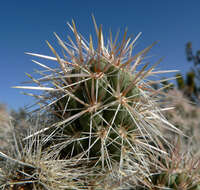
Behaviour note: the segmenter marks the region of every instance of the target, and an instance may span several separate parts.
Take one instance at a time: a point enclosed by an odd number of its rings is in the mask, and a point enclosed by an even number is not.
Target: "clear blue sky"
[[[19,89],[13,89],[9,87],[18,85],[22,82],[28,80],[24,72],[32,73],[33,69],[37,68],[35,64],[31,62],[32,57],[24,54],[24,52],[32,52],[52,55],[48,47],[45,42],[45,40],[52,42],[56,40],[53,34],[55,32],[65,39],[70,32],[65,23],[74,19],[77,25],[78,31],[88,38],[89,34],[94,31],[91,16],[92,12],[96,19],[97,23],[103,25],[104,33],[108,32],[110,27],[115,34],[119,28],[121,32],[128,26],[128,35],[135,35],[139,32],[142,32],[142,36],[138,41],[138,46],[140,50],[155,41],[159,40],[159,44],[154,47],[149,55],[156,55],[156,58],[164,57],[164,60],[159,67],[162,69],[177,69],[184,73],[189,69],[192,64],[186,61],[184,45],[189,41],[192,41],[195,50],[200,49],[200,1],[196,0],[126,0],[122,1],[116,0],[72,0],[36,0],[32,1],[22,0],[7,0],[0,3],[0,67],[0,102],[7,104],[9,108],[18,108],[33,102],[33,99],[21,94]]]

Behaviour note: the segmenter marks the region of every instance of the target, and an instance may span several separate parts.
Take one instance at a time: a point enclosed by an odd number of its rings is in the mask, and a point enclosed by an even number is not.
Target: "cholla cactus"
[[[193,94],[197,95],[197,88],[195,82],[195,73],[193,72],[189,72],[188,71],[186,80],[187,86],[188,90],[187,88],[187,94],[188,92],[189,96],[193,96],[191,95]]]
[[[94,170],[88,170],[85,166],[79,167],[72,167],[75,165],[75,161],[71,160],[56,160],[51,157],[46,153],[42,152],[42,147],[41,142],[38,137],[34,137],[28,139],[23,147],[24,148],[20,147],[24,142],[19,143],[15,141],[16,142],[13,148],[12,154],[8,155],[0,152],[0,189],[18,190],[45,189],[51,190],[70,189],[78,189],[76,188],[84,189],[85,185],[83,184],[88,180],[90,173],[98,172]]]
[[[67,160],[69,163],[71,159],[77,164],[72,167],[85,167],[99,172],[91,174],[88,174],[88,178],[84,182],[86,186],[90,186],[97,187],[109,180],[108,189],[111,189],[117,179],[118,183],[118,188],[126,187],[132,187],[146,179],[150,180],[151,171],[149,169],[152,164],[152,157],[163,156],[168,154],[160,148],[161,142],[170,148],[170,143],[166,141],[164,134],[160,130],[164,128],[180,133],[180,131],[170,124],[161,113],[162,109],[157,104],[161,90],[155,90],[151,86],[154,82],[147,80],[148,77],[159,73],[169,72],[167,71],[154,71],[155,67],[158,63],[147,69],[148,64],[143,62],[144,57],[154,44],[154,43],[135,55],[132,55],[132,50],[139,35],[133,40],[127,36],[127,32],[124,33],[123,39],[119,44],[116,38],[113,42],[112,34],[105,47],[104,42],[103,34],[101,25],[98,30],[95,20],[94,22],[97,36],[97,49],[94,48],[94,42],[91,36],[88,44],[78,32],[74,23],[68,24],[74,35],[76,43],[69,37],[70,44],[63,42],[56,33],[55,35],[63,51],[63,58],[58,54],[49,42],[47,42],[55,57],[38,54],[28,53],[29,54],[38,57],[58,62],[60,68],[53,68],[37,61],[33,61],[46,70],[37,72],[43,77],[36,79],[28,75],[37,86],[17,86],[20,88],[45,91],[42,95],[34,94],[28,94],[38,98],[38,103],[45,112],[49,112],[49,116],[54,116],[55,122],[47,124],[44,128],[26,137],[24,141],[39,136],[42,144],[42,152],[46,155],[46,159]],[[94,180],[99,174],[103,175],[102,181]],[[142,68],[138,71],[139,64]],[[109,178],[105,178],[109,173]],[[64,180],[63,187],[65,187]]]
[[[176,74],[177,79],[176,77],[177,85],[179,90],[183,90],[185,86],[185,83],[183,77],[179,72],[178,74]]]
[[[182,145],[181,138],[179,138],[175,141],[174,142],[175,146],[172,151],[171,150],[168,156],[167,156],[163,159],[158,160],[158,163],[154,175],[152,175],[152,183],[148,185],[150,185],[152,190],[164,189],[183,190],[199,190],[200,188],[200,162],[199,155],[196,155],[192,153],[192,151],[189,146],[183,151],[181,147],[182,147]]]

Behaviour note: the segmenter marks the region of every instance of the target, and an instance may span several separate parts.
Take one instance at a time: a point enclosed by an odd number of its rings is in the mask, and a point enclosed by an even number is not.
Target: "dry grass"
[[[168,92],[171,97],[168,100],[172,106],[176,109],[168,110],[166,113],[168,120],[172,123],[178,128],[183,131],[184,135],[186,135],[185,137],[181,137],[185,140],[183,140],[183,144],[182,146],[183,150],[188,147],[189,148],[194,152],[197,153],[199,152],[200,140],[200,107],[191,102],[186,98],[184,96],[182,92],[175,89],[173,89]],[[173,133],[170,133],[171,138],[173,139],[174,137]]]
[[[1,151],[6,149],[9,144],[9,138],[8,138],[11,131],[12,130],[10,124],[10,118],[9,113],[8,113],[5,105],[1,104],[0,105],[0,149]]]

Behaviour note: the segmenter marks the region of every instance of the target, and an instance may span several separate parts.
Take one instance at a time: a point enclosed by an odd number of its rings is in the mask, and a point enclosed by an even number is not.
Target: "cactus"
[[[187,74],[186,83],[188,88],[187,93],[191,94],[190,95],[194,93],[196,94],[197,92],[195,81],[195,73],[193,72],[188,72]]]
[[[178,89],[183,91],[185,95],[191,99],[191,100],[196,101],[193,99],[194,95],[197,97],[198,97],[197,87],[195,81],[195,72],[193,71],[189,71],[191,72],[188,72],[186,76],[186,78],[185,82],[181,74],[177,74],[176,76],[177,86],[178,84]]]
[[[199,86],[200,72],[199,68],[200,60],[200,50],[197,50],[196,53],[197,54],[193,53],[192,44],[193,43],[189,42],[186,45],[186,53],[187,59],[188,61],[192,61],[193,63],[192,69],[187,74],[186,82],[188,87],[187,88],[189,89],[185,89],[189,92],[186,92],[186,95],[194,102],[199,104]]]
[[[192,43],[190,42],[189,41],[186,45],[186,53],[187,59],[188,61],[192,61],[194,58],[194,57],[192,49]]]
[[[57,160],[53,158],[49,159],[49,155],[42,151],[42,146],[41,142],[38,137],[34,137],[28,139],[21,150],[20,144],[16,143],[13,148],[13,152],[9,156],[1,152],[0,153],[0,189],[18,190],[19,189],[27,190],[38,189],[36,190],[45,189],[55,190],[64,189],[77,189],[77,187],[84,187],[83,179],[87,182],[87,175],[91,173],[88,169],[83,166],[74,168],[75,162],[72,160]],[[32,133],[35,129],[30,126],[32,129]],[[60,186],[64,185],[64,187]]]
[[[158,169],[154,172],[157,174],[152,175],[152,181],[151,185],[153,190],[162,189],[167,189],[180,190],[178,189],[187,190],[199,190],[200,188],[200,164],[199,155],[194,155],[190,149],[189,146],[183,151],[182,150],[182,144],[180,136],[178,139],[174,141],[175,146],[170,152],[169,156],[167,156],[163,159],[159,160],[157,165],[159,169]]]
[[[176,80],[178,87],[179,90],[183,90],[185,86],[185,83],[183,78],[181,74],[179,73],[177,74],[176,75]]]
[[[73,21],[72,25],[68,24],[74,35],[76,42],[69,38],[71,45],[69,46],[59,38],[57,34],[55,35],[63,51],[63,58],[58,54],[49,42],[47,43],[55,57],[38,54],[28,53],[30,55],[58,62],[60,68],[52,68],[34,60],[34,62],[44,68],[45,72],[38,71],[43,77],[36,79],[28,75],[32,82],[38,86],[17,86],[16,88],[39,90],[45,92],[41,95],[35,94],[28,94],[37,98],[40,106],[40,111],[48,112],[49,117],[54,118],[54,122],[49,121],[44,127],[29,135],[22,140],[25,142],[35,138],[40,141],[41,155],[38,160],[46,160],[45,163],[49,163],[53,160],[58,164],[53,168],[47,168],[51,171],[55,170],[56,174],[51,174],[52,184],[46,178],[44,180],[37,178],[41,183],[39,185],[53,189],[69,189],[68,182],[76,184],[78,190],[84,186],[88,188],[92,185],[92,189],[104,189],[106,185],[108,189],[134,187],[145,179],[151,181],[151,166],[155,164],[152,160],[158,156],[162,157],[166,156],[167,152],[161,149],[162,143],[169,148],[172,146],[166,139],[161,129],[166,128],[180,134],[181,132],[168,122],[161,113],[162,110],[156,102],[159,102],[159,95],[160,91],[154,89],[149,85],[153,82],[146,79],[150,76],[160,72],[155,70],[157,63],[151,67],[147,69],[148,63],[144,64],[142,60],[155,43],[154,43],[137,54],[132,57],[132,50],[135,42],[139,35],[133,40],[127,36],[127,32],[124,33],[123,39],[119,44],[110,37],[108,45],[104,46],[104,39],[101,25],[98,29],[95,20],[94,21],[97,37],[97,49],[95,50],[93,45],[94,43],[91,37],[88,44],[80,34],[79,34]],[[78,174],[73,178],[66,179],[68,175],[67,169],[74,168]],[[35,161],[27,161],[34,165]],[[63,168],[67,170],[64,178],[64,172]],[[138,71],[138,65],[143,67]],[[59,173],[56,168],[63,175],[59,177]],[[84,168],[82,173],[80,168]],[[63,165],[59,166],[60,161]],[[35,168],[39,168],[38,164]],[[100,186],[104,183],[104,187]]]

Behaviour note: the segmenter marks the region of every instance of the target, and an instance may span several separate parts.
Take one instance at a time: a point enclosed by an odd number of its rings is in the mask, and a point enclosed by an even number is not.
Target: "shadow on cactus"
[[[140,180],[150,175],[149,167],[151,164],[148,158],[149,154],[155,157],[168,154],[160,148],[160,141],[170,147],[170,143],[166,139],[160,128],[166,128],[180,134],[181,132],[168,122],[162,114],[162,110],[158,105],[161,90],[156,90],[151,87],[152,82],[148,77],[161,73],[170,72],[168,71],[155,71],[155,67],[158,63],[150,67],[149,64],[144,62],[144,58],[155,43],[151,45],[135,55],[131,54],[136,41],[140,35],[139,33],[134,40],[127,36],[127,32],[125,31],[122,41],[118,42],[117,38],[113,39],[111,34],[107,45],[104,45],[104,40],[101,26],[98,28],[94,19],[93,19],[97,37],[97,49],[93,48],[95,43],[91,36],[89,43],[79,34],[73,21],[72,25],[68,24],[74,35],[75,42],[69,36],[70,45],[61,40],[56,33],[55,35],[63,52],[62,58],[48,41],[47,44],[55,56],[49,56],[32,53],[27,54],[41,58],[58,62],[60,68],[52,68],[39,62],[34,60],[33,62],[45,69],[41,74],[41,78],[36,79],[29,75],[31,81],[38,86],[16,86],[19,88],[44,91],[41,95],[28,94],[38,99],[38,104],[43,106],[39,110],[49,112],[49,115],[54,117],[54,123],[51,123],[42,129],[26,137],[24,141],[35,136],[42,136],[43,151],[49,154],[56,159],[76,160],[77,165],[88,165],[88,167],[99,168],[102,172],[111,171],[114,176],[114,171],[118,171],[120,175],[120,179],[126,176]]]

